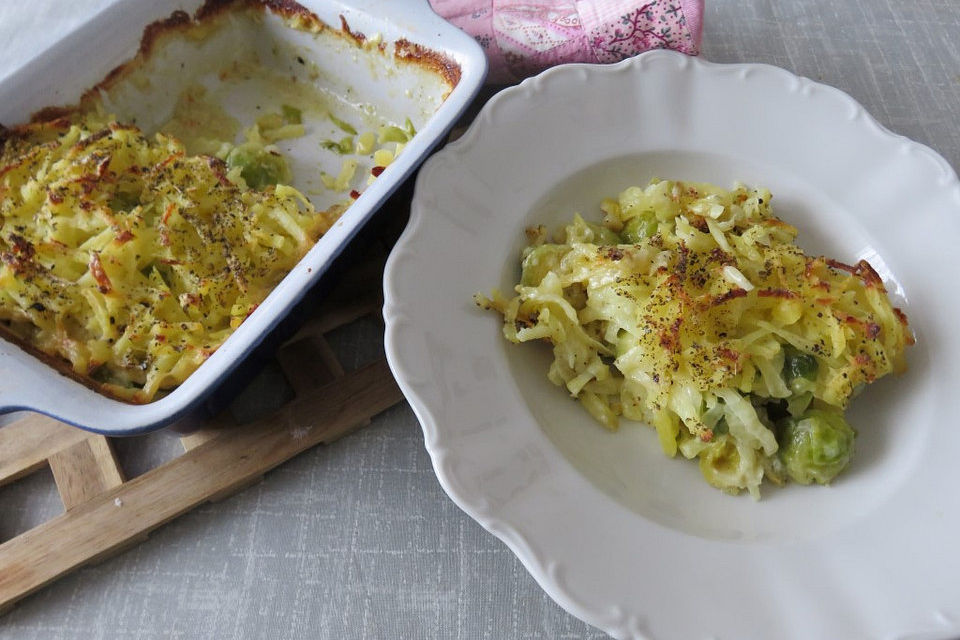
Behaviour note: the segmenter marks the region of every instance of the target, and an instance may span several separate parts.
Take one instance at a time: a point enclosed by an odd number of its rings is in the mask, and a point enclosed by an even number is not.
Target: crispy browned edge
[[[161,40],[199,25],[231,10],[269,10],[291,22],[293,27],[317,33],[328,30],[350,40],[359,46],[364,44],[366,37],[363,33],[351,30],[345,18],[341,15],[341,28],[335,31],[307,8],[292,0],[207,0],[192,16],[181,10],[174,11],[172,15],[145,26],[138,51],[134,57],[111,70],[101,81],[86,91],[75,105],[45,107],[32,114],[30,124],[73,117],[98,96],[100,90],[108,90],[150,56]],[[404,39],[395,42],[394,58],[399,62],[417,64],[440,75],[452,90],[460,81],[461,70],[458,64],[443,54]],[[0,322],[0,336],[61,373],[108,397],[130,404],[146,404],[119,397],[89,376],[78,374],[65,359],[42,351],[13,333],[8,327]],[[29,123],[10,127],[0,126],[0,145],[6,139],[25,134]],[[384,52],[384,45],[377,48]]]
[[[69,362],[61,357],[49,354],[37,348],[14,333],[4,324],[0,323],[0,338],[16,345],[30,355],[64,375],[105,396],[129,404],[144,404],[125,398],[113,393],[107,388],[90,377],[80,374],[73,370]]]
[[[461,77],[461,69],[459,65],[448,57],[431,49],[404,39],[394,42],[395,58],[398,62],[411,63],[429,69],[442,76],[451,88],[459,84]]]
[[[133,58],[115,67],[98,83],[86,91],[75,105],[46,107],[33,114],[30,122],[35,122],[71,116],[96,99],[101,91],[110,89],[122,78],[143,63],[163,39],[196,27],[223,14],[229,10],[268,10],[288,20],[293,28],[318,33],[327,30],[351,41],[358,46],[363,45],[367,39],[363,33],[352,30],[344,17],[340,15],[341,23],[340,29],[333,29],[307,8],[292,0],[207,0],[192,16],[179,9],[166,18],[147,25],[143,33],[139,50]],[[415,64],[440,75],[452,90],[461,80],[461,70],[459,64],[444,54],[404,39],[400,39],[394,43],[394,57],[398,62]],[[11,127],[5,135],[15,134],[17,127]]]

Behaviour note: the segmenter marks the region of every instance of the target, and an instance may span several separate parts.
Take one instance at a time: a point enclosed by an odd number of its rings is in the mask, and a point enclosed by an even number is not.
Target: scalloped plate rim
[[[455,504],[508,546],[543,589],[568,612],[616,637],[654,638],[645,629],[641,618],[614,605],[602,612],[581,602],[558,577],[563,567],[562,559],[545,559],[518,529],[501,516],[478,494],[466,490],[446,468],[447,462],[456,456],[455,450],[444,441],[443,429],[430,405],[421,395],[413,381],[420,375],[408,369],[413,363],[404,362],[403,337],[409,337],[409,318],[405,311],[397,280],[405,254],[427,219],[428,207],[421,202],[432,172],[447,156],[461,156],[475,143],[484,129],[496,125],[496,111],[502,103],[549,89],[548,84],[560,77],[573,73],[610,74],[635,69],[640,73],[649,60],[680,60],[680,72],[691,73],[737,72],[747,79],[752,72],[774,73],[786,79],[799,82],[799,91],[808,90],[806,98],[821,91],[854,110],[853,126],[867,127],[872,135],[902,144],[905,150],[919,153],[923,161],[937,167],[939,187],[954,191],[954,200],[960,209],[960,182],[954,169],[940,154],[928,146],[891,131],[879,122],[856,100],[840,89],[810,79],[773,65],[762,63],[715,63],[667,51],[657,50],[611,65],[571,64],[554,67],[503,91],[491,98],[466,132],[427,161],[419,174],[409,223],[387,261],[384,284],[384,317],[386,325],[386,354],[390,366],[423,429],[426,447],[441,486]],[[933,619],[939,623],[934,633],[960,633],[960,620],[934,610]],[[916,629],[918,633],[930,629]]]

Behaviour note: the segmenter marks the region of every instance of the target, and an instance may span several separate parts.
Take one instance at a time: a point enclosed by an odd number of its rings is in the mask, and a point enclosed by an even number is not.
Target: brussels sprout
[[[244,143],[232,149],[226,158],[226,163],[229,168],[240,167],[242,176],[248,187],[258,190],[269,185],[274,185],[289,180],[289,171],[285,159],[279,154],[269,152],[259,145],[248,143]]]
[[[792,480],[802,484],[809,484],[815,481],[821,484],[828,484],[848,463],[852,454],[855,432],[846,421],[841,413],[812,409],[800,417],[788,417],[779,422],[779,456]]]
[[[656,218],[652,212],[643,212],[645,213],[632,218],[626,222],[620,235],[625,243],[636,244],[656,234],[658,230],[658,223]]]
[[[561,259],[568,250],[566,245],[546,244],[529,249],[522,261],[522,267],[521,284],[525,286],[538,286],[548,272],[558,268]]]

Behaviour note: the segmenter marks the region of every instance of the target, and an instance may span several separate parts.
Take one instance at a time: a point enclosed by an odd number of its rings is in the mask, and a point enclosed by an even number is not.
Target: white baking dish
[[[219,383],[299,301],[374,212],[427,155],[470,102],[482,83],[487,66],[480,47],[469,37],[433,14],[425,0],[407,0],[384,3],[367,0],[337,1],[303,0],[302,4],[333,29],[317,35],[291,29],[268,10],[258,25],[235,24],[204,43],[171,43],[146,71],[149,83],[130,77],[112,86],[102,101],[122,120],[135,120],[146,132],[170,116],[177,94],[193,81],[217,90],[217,68],[224,60],[251,48],[263,53],[260,58],[302,82],[321,81],[342,108],[374,113],[383,121],[402,122],[409,117],[418,131],[394,162],[368,187],[363,181],[370,171],[362,162],[356,183],[361,195],[257,309],[202,366],[170,394],[146,405],[130,405],[107,397],[66,376],[6,340],[0,340],[0,414],[21,408],[38,411],[90,430],[111,435],[133,434],[164,426],[189,410]],[[0,84],[0,122],[9,125],[25,121],[39,108],[76,103],[80,96],[137,53],[145,26],[182,9],[192,15],[203,1],[143,3],[136,0],[120,0]],[[280,145],[292,167],[295,185],[320,209],[328,207],[336,196],[315,187],[321,170],[335,174],[342,159],[322,149],[318,141],[332,132],[318,131]],[[223,108],[244,123],[256,116],[264,88],[255,83],[230,85],[220,93]],[[352,39],[333,32],[345,29],[385,45],[360,47]],[[424,48],[411,47],[427,64],[399,60],[396,51],[411,51],[405,41]],[[299,57],[308,64],[290,63]]]

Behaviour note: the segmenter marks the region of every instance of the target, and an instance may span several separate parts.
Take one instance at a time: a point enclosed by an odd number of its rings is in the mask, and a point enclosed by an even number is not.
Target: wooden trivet
[[[144,540],[150,531],[205,502],[219,500],[259,480],[265,472],[319,443],[328,443],[369,422],[370,418],[403,399],[384,360],[345,373],[323,336],[330,331],[381,309],[376,294],[365,300],[341,303],[320,312],[277,352],[277,361],[296,396],[273,414],[241,426],[226,412],[204,424],[202,429],[181,438],[184,454],[128,481],[108,438],[86,432],[41,415],[32,415],[0,428],[0,486],[49,465],[65,508],[63,514],[0,544],[0,614],[20,599],[85,564],[96,562]]]

